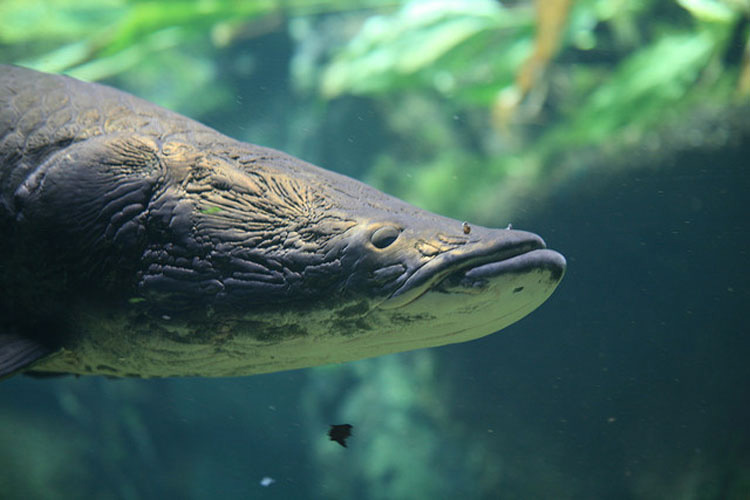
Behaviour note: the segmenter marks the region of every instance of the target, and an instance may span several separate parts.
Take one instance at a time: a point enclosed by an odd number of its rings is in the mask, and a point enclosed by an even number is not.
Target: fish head
[[[355,265],[349,270],[345,295],[370,297],[371,308],[369,314],[380,331],[375,342],[383,342],[400,350],[464,341],[493,333],[521,319],[542,304],[553,292],[562,279],[566,268],[565,258],[559,253],[547,248],[542,238],[531,232],[509,229],[496,229],[473,225],[424,211],[368,187],[370,197],[357,223],[347,230],[347,251],[357,255]]]
[[[249,324],[248,335],[257,337],[259,331],[285,331],[264,337],[284,342],[293,336],[318,339],[316,346],[351,342],[351,349],[327,349],[339,353],[329,361],[343,361],[398,351],[468,340],[496,332],[532,312],[550,296],[566,272],[564,256],[547,248],[540,236],[524,231],[476,226],[425,211],[351,178],[310,165],[285,154],[264,148],[253,148],[245,158],[215,161],[207,168],[193,168],[181,182],[176,204],[165,211],[161,226],[169,226],[171,247],[185,249],[190,275],[169,269],[174,257],[162,251],[156,256],[168,255],[166,265],[148,263],[157,273],[143,273],[142,291],[167,291],[177,305],[194,311],[196,302],[221,312],[221,321],[236,325]],[[245,331],[232,325],[233,332]]]

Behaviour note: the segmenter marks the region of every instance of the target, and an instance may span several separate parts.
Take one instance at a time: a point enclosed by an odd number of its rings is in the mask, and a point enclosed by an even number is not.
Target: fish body
[[[548,298],[564,275],[566,260],[531,232],[480,227],[426,212],[348,177],[330,172],[275,150],[234,140],[204,125],[113,88],[13,66],[0,67],[0,377],[24,371],[147,377],[168,376],[235,376],[300,368],[470,340],[498,331],[527,315]]]

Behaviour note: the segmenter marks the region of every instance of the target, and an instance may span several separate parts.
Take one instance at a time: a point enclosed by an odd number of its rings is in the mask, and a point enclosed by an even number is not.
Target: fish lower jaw
[[[417,300],[398,311],[413,317],[419,317],[432,314],[424,326],[413,325],[413,333],[401,336],[395,342],[411,343],[420,347],[430,347],[473,340],[499,331],[522,319],[543,304],[551,296],[560,281],[555,272],[545,269],[536,269],[526,273],[507,274],[484,279],[480,287],[463,287],[439,289],[425,293]],[[405,345],[402,350],[413,348]]]
[[[550,274],[550,281],[556,284],[562,279],[567,265],[564,257],[555,251],[544,248],[537,248],[527,251],[523,251],[503,258],[499,260],[490,256],[483,256],[471,260],[467,259],[461,266],[451,270],[447,269],[436,274],[420,286],[413,286],[407,290],[406,284],[378,307],[385,309],[393,309],[405,307],[425,294],[431,292],[473,295],[481,295],[492,281],[504,275],[523,274],[539,269],[547,270]]]

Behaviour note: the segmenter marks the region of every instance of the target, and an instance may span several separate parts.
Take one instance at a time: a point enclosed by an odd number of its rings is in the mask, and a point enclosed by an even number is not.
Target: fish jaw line
[[[486,265],[509,261],[518,256],[523,255],[534,250],[547,248],[544,241],[535,234],[522,231],[503,230],[502,237],[496,237],[489,241],[480,240],[438,255],[415,270],[409,278],[386,300],[380,304],[381,308],[388,309],[400,308],[410,303],[429,291],[450,276],[454,276]]]
[[[495,333],[522,319],[543,304],[552,294],[560,282],[565,272],[565,259],[559,253],[545,249],[538,249],[506,259],[493,268],[480,265],[472,268],[464,274],[481,276],[470,276],[468,284],[444,286],[440,284],[429,289],[418,298],[397,309],[380,311],[384,315],[393,314],[399,322],[383,330],[378,337],[370,340],[379,353],[389,353],[470,341]],[[413,318],[407,323],[403,322],[405,318]]]
[[[493,278],[504,275],[523,274],[543,270],[549,273],[548,281],[557,285],[563,278],[567,265],[565,258],[556,251],[544,248],[540,248],[515,255],[507,259],[482,264],[456,272],[442,280],[439,285],[445,293],[482,293],[482,291]]]

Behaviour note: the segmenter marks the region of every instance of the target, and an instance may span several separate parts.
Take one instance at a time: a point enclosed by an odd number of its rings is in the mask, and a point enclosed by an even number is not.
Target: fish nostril
[[[383,226],[377,229],[371,234],[370,239],[371,243],[378,249],[383,249],[389,246],[397,239],[401,232],[401,231],[398,227],[387,225],[389,226]]]

